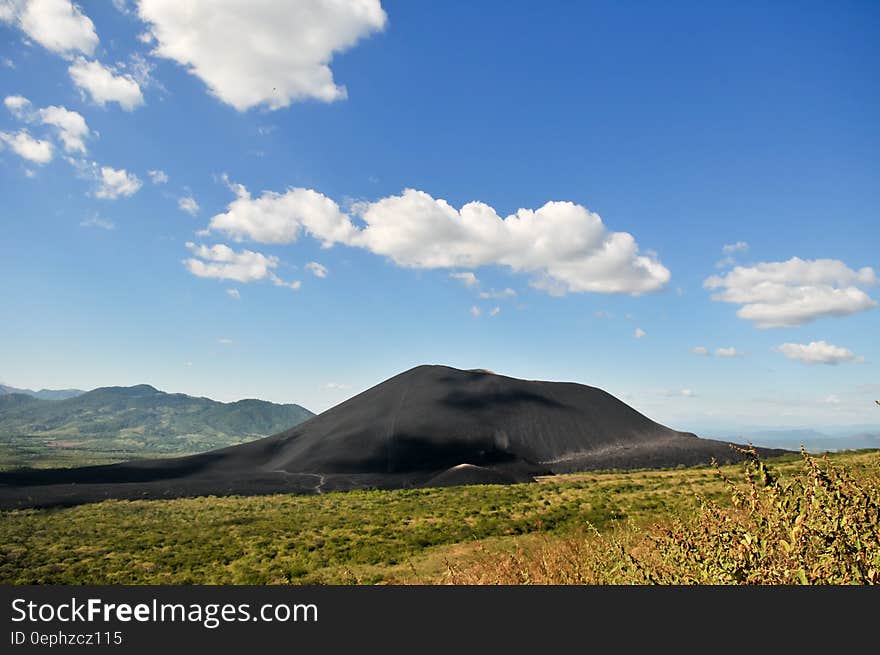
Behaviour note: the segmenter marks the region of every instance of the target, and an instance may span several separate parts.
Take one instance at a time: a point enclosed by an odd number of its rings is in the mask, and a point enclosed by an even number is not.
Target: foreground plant
[[[742,482],[734,483],[716,465],[716,472],[726,484],[730,503],[723,504],[701,497],[696,513],[690,518],[674,518],[643,533],[633,527],[606,537],[590,526],[587,533],[567,539],[546,540],[539,547],[499,556],[488,554],[467,568],[447,564],[447,581],[455,584],[880,584],[880,489],[876,470],[860,480],[825,458],[815,458],[802,451],[802,471],[783,480],[751,449],[738,449],[745,457]]]
[[[802,451],[803,471],[790,479],[781,481],[753,449],[740,449],[747,458],[744,468],[745,488],[725,478],[731,495],[732,507],[723,507],[711,501],[702,501],[696,521],[675,521],[671,526],[659,529],[651,538],[657,554],[650,569],[653,581],[664,583],[696,584],[875,584],[880,582],[880,492],[875,481],[859,482],[843,469],[824,459],[817,459]]]

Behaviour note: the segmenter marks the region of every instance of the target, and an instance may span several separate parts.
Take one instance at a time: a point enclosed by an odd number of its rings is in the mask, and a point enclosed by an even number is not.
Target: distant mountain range
[[[801,445],[809,452],[815,453],[862,449],[880,449],[880,430],[875,426],[854,426],[849,430],[829,430],[825,432],[809,429],[775,429],[744,431],[732,434],[713,434],[717,438],[722,438],[742,442],[749,442],[757,446],[795,450],[799,450]]]
[[[85,391],[77,389],[64,389],[60,390],[42,389],[38,391],[34,391],[29,389],[22,389],[0,384],[0,395],[11,394],[21,394],[44,400],[62,400],[82,395]]]
[[[314,413],[296,404],[277,404],[260,400],[246,400],[224,403],[205,398],[161,392],[148,384],[129,387],[105,387],[57,400],[40,399],[39,392],[0,394],[0,467],[31,466],[63,466],[121,461],[136,458],[188,454],[243,443],[287,429],[312,417]]]

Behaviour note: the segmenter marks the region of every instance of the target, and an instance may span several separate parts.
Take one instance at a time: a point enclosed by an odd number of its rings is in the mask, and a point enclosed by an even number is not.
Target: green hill
[[[206,398],[161,392],[147,384],[131,387],[105,387],[63,400],[42,400],[30,395],[15,393],[0,394],[0,467],[9,468],[22,466],[41,467],[106,463],[146,457],[184,455],[246,442],[285,430],[312,417],[314,413],[296,404],[279,404],[250,399],[225,404]]]
[[[60,400],[74,397],[86,393],[78,389],[61,389],[57,390],[47,389],[42,389],[35,391],[28,389],[23,389],[0,384],[0,395],[9,394],[22,394],[45,400]]]

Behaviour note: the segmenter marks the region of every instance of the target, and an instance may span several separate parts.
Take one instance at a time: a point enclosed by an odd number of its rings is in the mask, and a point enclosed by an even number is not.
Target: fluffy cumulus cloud
[[[33,163],[41,165],[45,164],[51,161],[54,155],[52,142],[35,138],[26,130],[22,129],[14,133],[0,132],[0,143],[4,143],[11,150],[21,157]]]
[[[499,264],[532,275],[531,285],[555,295],[578,292],[641,294],[662,288],[671,275],[654,254],[641,254],[632,234],[609,231],[598,215],[572,202],[549,202],[537,210],[522,209],[503,219],[492,207],[480,202],[467,203],[460,210],[419,190],[408,189],[399,195],[353,205],[352,216],[342,211],[336,202],[313,190],[293,187],[282,194],[268,191],[254,199],[242,185],[230,185],[237,197],[224,212],[213,217],[208,228],[239,241],[250,240],[265,243],[291,243],[305,233],[319,240],[326,247],[338,244],[364,248],[403,267],[426,269],[440,268],[457,269]]]
[[[4,105],[18,119],[31,124],[38,123],[50,126],[54,128],[64,148],[68,152],[85,154],[86,150],[85,140],[90,136],[90,131],[83,116],[77,112],[68,109],[62,106],[51,106],[40,109],[34,110],[30,101],[25,97],[18,95],[4,97]]]
[[[328,248],[335,243],[352,243],[358,231],[334,201],[312,190],[300,188],[289,189],[283,194],[267,191],[257,198],[253,198],[244,186],[239,184],[229,184],[237,198],[227,206],[227,211],[212,218],[209,226],[212,231],[222,232],[237,241],[250,240],[262,243],[290,243],[296,241],[303,231],[320,240]]]
[[[115,199],[121,197],[127,197],[133,195],[141,188],[142,184],[141,180],[134,174],[129,172],[124,169],[117,169],[107,166],[101,166],[97,175],[98,187],[94,193],[94,197],[102,199]]]
[[[823,341],[817,341],[807,344],[783,343],[776,349],[790,359],[796,360],[810,364],[836,365],[840,363],[856,361],[863,361],[862,357],[858,356],[848,349],[830,344]]]
[[[796,257],[784,262],[761,263],[748,267],[739,266],[722,276],[711,276],[705,280],[704,287],[711,291],[714,300],[742,305],[736,315],[753,322],[760,328],[791,327],[801,325],[823,317],[842,317],[873,308],[877,303],[861,288],[877,284],[878,278],[870,267],[852,270],[839,260],[826,259],[804,260]]]
[[[197,245],[189,241],[186,245],[195,255],[183,262],[191,273],[199,277],[234,280],[239,282],[246,283],[266,279],[270,274],[271,270],[278,266],[278,259],[273,256],[266,256],[261,253],[245,250],[237,252],[223,244],[217,244],[213,246]]]
[[[692,349],[692,353],[696,355],[703,356],[709,356],[709,349],[704,346],[697,346]]]
[[[200,208],[196,200],[190,196],[186,196],[178,198],[178,205],[179,209],[193,216],[198,215]]]
[[[1,0],[0,5],[0,21],[6,22],[16,25],[31,39],[49,50],[62,55],[69,55],[77,52],[89,55],[93,53],[99,42],[93,23],[78,7],[69,0]]]
[[[71,78],[77,87],[88,94],[92,101],[103,107],[109,102],[117,102],[125,111],[131,111],[144,104],[144,99],[139,85],[132,75],[117,72],[97,61],[89,61],[83,58],[78,58],[68,69]]]
[[[95,162],[82,158],[67,156],[66,160],[77,172],[78,176],[91,182],[96,186],[90,194],[96,198],[110,200],[131,196],[138,192],[143,184],[136,174],[131,173],[124,169],[118,169],[108,166],[102,166]]]
[[[194,256],[183,261],[187,269],[194,275],[198,277],[237,281],[243,283],[268,280],[277,286],[298,290],[302,284],[298,281],[288,282],[278,277],[274,271],[279,265],[279,258],[248,250],[236,251],[224,244],[218,244],[211,246],[199,245],[189,242],[185,245],[191,250]],[[226,291],[237,300],[240,296],[237,290]]]
[[[240,292],[239,290],[234,288],[229,288],[231,289],[226,289],[225,293],[229,296],[235,300],[240,300],[241,298]]]
[[[16,117],[22,120],[27,120],[31,113],[31,102],[26,98],[19,95],[12,95],[4,98],[4,106]]]
[[[648,334],[641,328],[637,327],[634,331],[633,335],[635,339],[640,339],[646,336]]]
[[[556,295],[571,292],[626,293],[635,295],[658,289],[669,280],[669,271],[653,257],[639,254],[635,239],[629,233],[608,231],[597,214],[571,202],[549,202],[537,210],[521,209],[506,218],[500,217],[492,207],[480,202],[467,203],[459,211],[444,201],[417,190],[407,189],[401,194],[361,206],[359,215],[367,225],[358,236],[358,244],[377,254],[385,255],[400,266],[418,268],[472,268],[492,264],[505,265],[516,271],[533,273],[532,285]]]
[[[85,139],[90,135],[90,131],[83,116],[77,112],[69,110],[61,106],[50,106],[39,110],[40,119],[42,123],[54,127],[66,151],[85,154],[86,150]]]
[[[320,263],[316,262],[308,262],[305,266],[306,270],[312,273],[315,277],[322,278],[326,278],[328,274],[328,269]]]
[[[274,0],[187,0],[139,0],[138,15],[146,23],[155,45],[152,54],[175,61],[204,82],[215,97],[241,111],[260,105],[276,109],[307,98],[330,102],[346,97],[346,89],[336,84],[329,65],[334,53],[347,50],[361,39],[384,28],[387,18],[378,0],[304,0],[294,3],[280,3]]]
[[[740,354],[735,347],[722,347],[716,349],[715,354],[719,357],[736,357]]]

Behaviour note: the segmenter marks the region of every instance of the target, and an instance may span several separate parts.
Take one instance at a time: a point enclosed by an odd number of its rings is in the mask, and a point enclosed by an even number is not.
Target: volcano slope
[[[520,380],[480,370],[465,371],[443,366],[419,366],[396,376],[284,432],[249,443],[176,459],[144,460],[104,466],[0,473],[0,504],[2,508],[64,506],[109,499],[169,498],[181,496],[286,493],[319,493],[344,490],[531,481],[537,475],[610,468],[656,468],[733,461],[741,456],[725,442],[703,439],[659,425],[601,389],[578,384]],[[779,455],[787,451],[760,450],[763,456]]]

